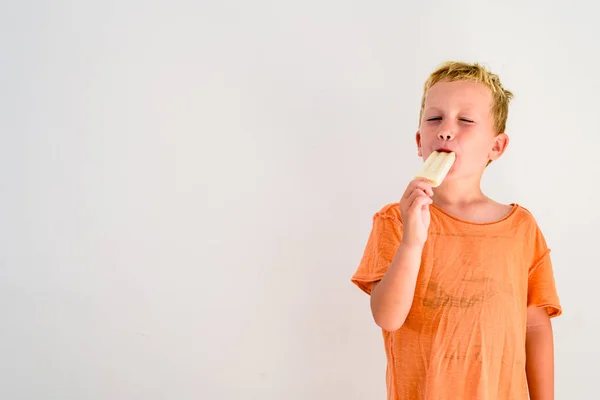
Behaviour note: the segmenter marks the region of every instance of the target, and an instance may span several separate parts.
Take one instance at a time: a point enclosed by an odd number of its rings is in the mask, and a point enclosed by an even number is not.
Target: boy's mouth
[[[442,147],[435,150],[438,152],[440,152],[449,153],[454,151],[445,147]]]

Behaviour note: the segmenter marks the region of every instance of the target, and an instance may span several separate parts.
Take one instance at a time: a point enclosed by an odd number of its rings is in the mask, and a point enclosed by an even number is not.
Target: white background
[[[479,61],[490,67],[515,94],[507,124],[511,142],[503,159],[489,167],[483,182],[485,192],[500,202],[517,202],[534,212],[551,248],[564,315],[555,320],[557,399],[595,399],[600,373],[599,316],[597,310],[599,213],[597,203],[600,85],[600,30],[596,14],[586,2],[534,1],[500,5],[489,2],[307,1],[2,1],[0,8],[0,399],[208,399],[385,399],[385,359],[381,335],[371,318],[367,297],[350,283],[369,235],[372,215],[383,205],[397,200],[420,164],[414,143],[422,86],[429,73],[444,60]]]

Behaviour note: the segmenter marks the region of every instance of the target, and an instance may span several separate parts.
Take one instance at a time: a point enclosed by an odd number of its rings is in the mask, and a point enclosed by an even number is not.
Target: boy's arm
[[[381,281],[374,283],[370,301],[372,313],[375,321],[381,328],[387,331],[394,331],[400,328],[403,324],[412,306],[417,278],[421,260],[422,246],[411,246],[401,243],[387,272]]]
[[[553,333],[551,322],[547,312],[544,307],[529,307],[527,313],[526,354],[526,371],[530,397],[531,400],[554,400],[554,356]]]
[[[420,268],[422,251],[427,238],[430,221],[429,206],[432,202],[431,197],[433,193],[431,183],[424,178],[417,178],[409,183],[399,204],[403,227],[403,236],[400,244],[387,271],[381,280],[373,286],[371,293],[371,309],[375,322],[383,329],[387,331],[396,331],[403,325],[412,305],[413,301],[418,273]]]

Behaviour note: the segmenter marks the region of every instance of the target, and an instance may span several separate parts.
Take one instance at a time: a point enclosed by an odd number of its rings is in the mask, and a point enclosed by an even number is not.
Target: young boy
[[[509,142],[505,127],[512,93],[502,87],[499,77],[477,64],[447,62],[432,73],[425,84],[416,141],[419,156],[425,159],[434,151],[455,152],[456,159],[447,176],[437,188],[424,178],[412,179],[398,203],[389,204],[376,213],[365,251],[352,282],[369,295],[372,314],[376,323],[382,328],[387,360],[386,384],[389,400],[522,400],[554,399],[553,335],[550,319],[562,313],[555,286],[550,255],[544,237],[531,213],[519,204],[504,205],[494,201],[482,193],[480,182],[486,166],[501,157]]]

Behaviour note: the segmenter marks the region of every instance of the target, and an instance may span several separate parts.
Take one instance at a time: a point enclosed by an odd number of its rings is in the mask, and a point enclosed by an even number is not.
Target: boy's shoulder
[[[519,222],[529,224],[537,229],[539,228],[537,220],[532,212],[527,208],[520,204],[514,203],[514,207],[517,209],[515,213],[519,221]]]
[[[400,211],[400,206],[399,202],[395,202],[391,203],[388,203],[383,206],[377,211],[373,217],[374,219],[381,218],[390,219],[400,223],[402,222],[402,219]]]

